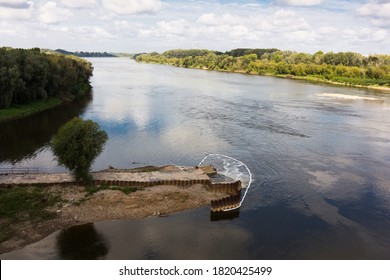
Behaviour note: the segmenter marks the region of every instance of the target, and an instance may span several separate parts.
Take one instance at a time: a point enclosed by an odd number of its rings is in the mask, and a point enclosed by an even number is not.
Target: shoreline
[[[90,223],[113,220],[140,219],[152,216],[164,216],[183,211],[190,210],[210,205],[211,199],[219,199],[226,196],[222,193],[213,193],[206,189],[204,185],[198,184],[185,188],[176,186],[160,185],[146,188],[128,194],[116,189],[107,189],[99,191],[91,195],[87,195],[84,186],[63,186],[57,185],[46,187],[45,193],[53,193],[61,195],[61,201],[52,206],[45,207],[45,211],[52,214],[52,218],[47,219],[36,222],[29,220],[17,222],[9,225],[14,232],[10,238],[0,243],[0,254],[2,254],[16,250],[39,241],[56,231],[65,229],[72,226]],[[0,226],[5,221],[0,221]]]
[[[313,83],[322,83],[327,84],[344,87],[348,87],[359,88],[375,90],[383,92],[390,93],[390,87],[376,86],[367,86],[355,84],[351,84],[339,82],[332,81],[314,77],[307,76],[307,77],[303,76],[299,76],[279,75],[263,75],[266,76],[284,78],[288,79],[305,81]],[[260,75],[258,74],[253,74],[256,75]]]
[[[211,183],[209,175],[215,174],[215,169],[210,166],[199,167],[182,167],[169,165],[161,167],[154,167],[150,166],[132,169],[110,169],[92,172],[95,179],[95,185],[84,186],[74,182],[69,173],[56,173],[52,174],[38,173],[0,175],[0,211],[3,215],[0,219],[0,254],[16,250],[43,239],[56,231],[72,226],[89,223],[112,220],[139,219],[151,216],[163,216],[182,211],[189,210],[211,205],[212,201],[222,200],[231,194],[232,190],[225,185]],[[225,186],[221,190],[218,186]]]
[[[91,93],[92,87],[88,84],[88,88],[84,89],[82,94],[77,96],[63,97],[51,97],[45,100],[42,100],[27,104],[19,105],[4,109],[0,109],[0,123],[3,123],[15,120],[26,118],[33,115],[49,110],[62,105],[68,103],[75,101]]]
[[[33,103],[11,107],[6,109],[0,109],[0,123],[21,119],[25,118],[38,113],[54,108],[63,104],[70,101],[58,99],[60,98],[49,98],[48,100],[35,102]]]
[[[200,68],[196,67],[183,67],[174,65],[167,63],[160,63],[140,61],[134,60],[138,63],[152,64],[159,65],[164,65],[169,66],[186,69],[204,70],[209,71],[213,71],[225,73],[231,73],[249,75],[280,78],[287,79],[304,81],[312,83],[320,83],[333,85],[343,87],[350,87],[368,89],[380,91],[386,93],[390,93],[390,87],[386,87],[377,85],[365,86],[366,85],[353,84],[338,82],[333,81],[319,78],[310,76],[302,76],[284,75],[280,74],[276,75],[270,74],[261,74],[250,72],[246,72],[241,70],[231,71],[224,70],[218,69],[209,69],[204,67]]]

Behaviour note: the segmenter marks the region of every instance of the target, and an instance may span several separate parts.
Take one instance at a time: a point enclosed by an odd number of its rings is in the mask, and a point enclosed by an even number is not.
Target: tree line
[[[51,97],[59,97],[67,99],[72,99],[78,95],[82,95],[90,89],[89,79],[92,75],[93,68],[91,63],[74,56],[68,56],[57,54],[49,54],[41,52],[40,48],[28,49],[16,49],[4,47],[0,49],[0,109],[8,108],[13,105],[27,104],[35,101],[44,100]]]
[[[353,85],[361,85],[368,86],[373,85],[390,86],[390,56],[385,54],[378,54],[366,56],[358,53],[350,52],[340,52],[336,53],[332,52],[325,53],[321,51],[312,54],[289,51],[283,51],[276,49],[235,49],[224,53],[207,50],[170,50],[160,54],[155,52],[147,54],[143,54],[137,55],[135,59],[139,62],[143,62],[165,64],[181,67],[256,74],[277,76],[294,77],[301,77],[310,80],[322,80],[334,82],[338,82]]]
[[[116,55],[112,53],[104,52],[90,52],[80,51],[72,52],[61,49],[56,49],[55,52],[67,55],[73,55],[79,57],[116,57]]]

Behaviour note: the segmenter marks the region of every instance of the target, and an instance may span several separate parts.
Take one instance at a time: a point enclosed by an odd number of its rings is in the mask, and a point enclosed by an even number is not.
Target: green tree
[[[357,53],[350,52],[326,53],[319,51],[312,55],[307,53],[298,53],[294,51],[280,51],[276,49],[235,49],[231,51],[223,53],[213,51],[197,50],[174,50],[168,51],[162,54],[154,53],[139,55],[136,59],[144,62],[166,64],[182,67],[195,68],[224,71],[243,72],[264,75],[289,75],[303,77],[308,77],[309,80],[313,78],[358,85],[389,85],[390,81],[390,55],[377,54],[367,57]]]
[[[103,151],[104,145],[108,138],[106,132],[101,130],[98,124],[90,120],[84,120],[76,117],[61,127],[53,139],[51,145],[54,154],[59,164],[66,167],[70,170],[77,181],[82,181],[89,182],[92,178],[89,172],[93,162],[99,154]]]
[[[40,49],[22,49],[0,48],[0,109],[8,108],[14,105],[26,104],[41,100],[44,101],[49,97],[58,97],[70,100],[89,91],[90,87],[89,78],[92,74],[93,68],[91,63],[76,57],[56,54],[48,54],[40,51]]]

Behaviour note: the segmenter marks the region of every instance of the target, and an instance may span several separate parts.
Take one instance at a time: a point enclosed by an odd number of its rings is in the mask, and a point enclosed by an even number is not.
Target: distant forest
[[[72,52],[61,49],[56,49],[55,52],[67,55],[73,55],[79,57],[116,57],[116,55],[111,53],[103,52],[88,52],[80,51]]]
[[[186,50],[182,49],[170,50],[160,54],[155,52],[146,54],[140,54],[135,57],[136,61],[150,63],[167,64],[180,67],[224,71],[298,78],[316,81],[325,81],[350,85],[373,86],[381,86],[390,87],[390,56],[385,54],[378,54],[366,56],[358,53],[350,52],[326,53],[319,51],[313,54],[294,52],[296,51],[283,51],[276,49],[248,49],[243,48],[232,50],[224,53],[216,51],[193,49]]]
[[[0,109],[7,108],[13,105],[27,104],[36,101],[45,100],[51,97],[58,97],[66,99],[72,99],[79,95],[82,95],[90,89],[89,79],[92,75],[93,68],[91,63],[74,56],[67,56],[59,54],[49,54],[41,52],[40,48],[26,49],[0,48]]]

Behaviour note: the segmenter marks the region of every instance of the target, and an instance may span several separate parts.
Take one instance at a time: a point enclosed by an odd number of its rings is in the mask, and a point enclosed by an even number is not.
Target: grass
[[[78,201],[73,202],[73,205],[78,206],[87,201],[91,195],[92,196],[94,194],[104,190],[117,190],[121,191],[126,195],[140,190],[139,188],[127,186],[122,187],[120,186],[103,184],[98,186],[94,185],[89,185],[85,186],[85,191],[86,193],[84,197]]]
[[[297,76],[282,74],[266,74],[264,75],[282,78],[287,78],[306,81],[318,83],[322,83],[333,84],[339,86],[346,86],[362,88],[371,88],[380,90],[385,91],[390,91],[390,85],[388,80],[361,79],[353,78],[339,77],[335,77],[328,79],[324,77],[310,75],[304,76]]]
[[[5,109],[0,109],[0,122],[26,117],[36,113],[41,112],[46,110],[57,106],[64,102],[62,100],[58,98],[50,98],[44,101],[39,101],[32,103],[24,105],[13,105],[12,107]]]
[[[0,242],[7,240],[14,232],[11,225],[18,222],[28,221],[32,221],[36,222],[49,219],[57,214],[50,212],[44,209],[61,201],[60,195],[48,194],[44,192],[45,187],[33,186],[35,187],[20,186],[18,187],[14,187],[10,189],[0,189]]]
[[[100,191],[105,190],[117,190],[121,191],[125,194],[129,194],[133,192],[135,192],[139,190],[139,188],[127,186],[120,187],[122,186],[109,185],[103,184],[104,185],[96,186],[91,185],[85,187],[86,195],[86,196],[90,196]]]
[[[42,221],[46,221],[54,218],[58,214],[46,210],[47,208],[64,202],[60,194],[56,194],[47,192],[47,187],[38,185],[32,186],[25,186],[12,187],[11,189],[0,188],[0,243],[10,239],[14,235],[17,233],[17,227],[15,227],[18,223],[29,222],[36,224]],[[88,200],[93,194],[103,190],[118,190],[126,194],[128,194],[140,190],[139,188],[127,186],[105,185],[96,186],[90,185],[85,187],[85,197],[73,204],[79,205]]]

